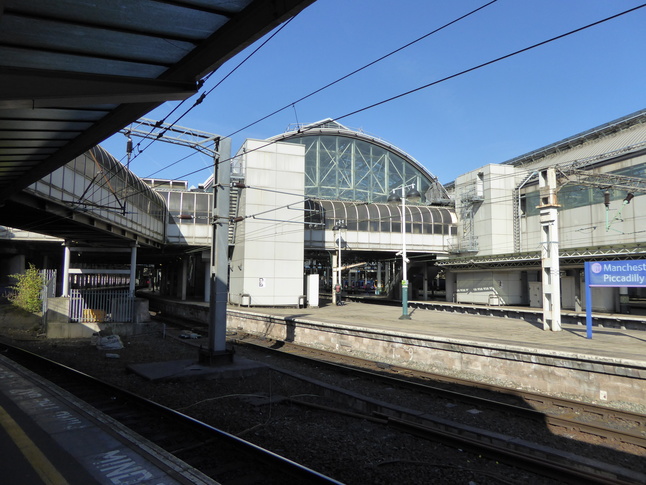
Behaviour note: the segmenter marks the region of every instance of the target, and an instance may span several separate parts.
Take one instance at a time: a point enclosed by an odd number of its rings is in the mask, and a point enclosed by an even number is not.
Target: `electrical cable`
[[[175,125],[195,108],[201,104],[208,95],[209,95],[227,79],[241,67],[254,55],[286,27],[287,27],[296,16],[292,16],[277,29],[255,49],[242,60],[217,83],[207,91],[202,93],[190,108],[189,108],[167,127],[158,134],[156,139],[150,141],[148,145],[139,151],[138,156],[149,147],[158,139],[166,133],[166,131]],[[216,72],[212,70],[202,81],[202,85]],[[176,108],[168,114],[160,124],[165,122],[165,121],[177,108]]]
[[[532,45],[470,68],[424,85],[378,102],[335,118],[336,121],[350,116],[411,94],[457,77],[474,71],[511,57],[528,51],[582,31],[601,24],[608,21],[633,12],[646,6],[646,4],[641,5],[633,8],[587,25],[538,43]],[[209,168],[205,167],[188,173],[181,177],[181,178],[198,173]],[[273,141],[249,151],[255,151],[276,143]],[[230,161],[237,157],[236,156],[217,162],[222,163]],[[299,131],[299,135],[308,129]],[[174,162],[173,165],[179,162]],[[182,159],[188,158],[188,156]]]
[[[296,16],[293,16],[285,22],[254,50],[241,61],[230,71],[214,86],[208,91],[201,94],[191,107],[187,110],[172,123],[157,135],[155,139],[151,140],[149,144],[141,148],[142,139],[133,147],[138,150],[137,154],[128,161],[130,163],[143,153],[147,149],[157,140],[163,136],[164,134],[184,117],[193,109],[202,103],[205,98],[216,88],[237,70],[290,23]],[[188,100],[185,99],[172,109],[162,120],[157,122],[155,126],[160,126],[165,123],[168,118],[173,113]],[[194,155],[195,151],[170,165],[162,168],[153,174],[144,178],[149,178],[158,173]],[[208,74],[200,82],[200,88],[216,72],[214,71]],[[151,135],[155,129],[153,127],[147,135]],[[126,155],[119,160],[122,162]]]
[[[368,68],[409,47],[472,15],[498,1],[493,0],[475,9],[410,42],[347,74],[278,109],[247,125],[225,136],[224,138],[229,138],[291,107],[295,107],[296,104],[309,98]],[[165,170],[188,158],[186,157],[162,168],[155,173]],[[215,86],[208,91],[205,95],[209,94],[225,80],[234,71],[232,71]],[[195,174],[194,172],[181,177]]]
[[[303,101],[311,97],[368,68],[409,47],[472,15],[496,2],[498,0],[493,0],[488,3],[477,8],[464,15],[453,20],[392,51],[353,71],[317,89],[302,97],[239,129],[226,136],[231,137],[291,107],[295,106],[295,104]]]
[[[413,89],[399,94],[373,104],[351,112],[333,119],[340,120],[359,113],[420,91],[449,80],[477,70],[509,58],[528,51],[545,45],[606,22],[635,11],[642,8],[646,7],[646,3],[598,21],[532,45],[483,63],[478,65]]]
[[[380,101],[364,107],[336,117],[331,119],[337,121],[382,105],[447,81],[483,68],[507,59],[575,34],[646,7],[646,3],[635,7],[567,32],[496,58],[437,80]],[[265,148],[276,143],[278,141],[271,141],[254,149],[247,151],[247,153]],[[180,178],[184,178],[206,170],[206,167],[183,174]],[[306,128],[298,131],[295,136],[300,135],[304,132],[317,128],[316,126],[310,128]],[[237,157],[234,156],[227,159],[219,161],[219,163],[229,162]],[[283,141],[287,138],[283,138],[279,141]]]

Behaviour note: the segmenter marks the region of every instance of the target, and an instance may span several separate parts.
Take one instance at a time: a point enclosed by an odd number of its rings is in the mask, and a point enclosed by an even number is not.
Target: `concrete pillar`
[[[160,275],[158,283],[159,285],[159,291],[160,295],[164,295],[168,296],[168,277],[169,277],[168,273],[171,265],[166,264],[161,267],[160,271]]]
[[[383,281],[382,278],[383,265],[380,261],[377,264],[377,275],[375,285],[376,283],[376,288],[381,289]]]
[[[559,242],[558,219],[557,189],[555,168],[548,168],[539,173],[540,203],[539,207],[542,238],[541,244],[542,266],[543,310],[543,330],[561,331],[560,267],[559,262]]]
[[[179,280],[180,292],[180,298],[183,302],[187,299],[187,295],[188,263],[188,257],[183,257],[181,261],[180,282]]]
[[[214,158],[214,198],[211,253],[210,261],[211,267],[210,273],[211,287],[209,322],[209,352],[212,356],[215,352],[226,352],[226,337],[229,269],[228,262],[228,240],[231,167],[230,163],[225,159],[224,163],[219,163],[219,155]]]
[[[627,287],[619,287],[619,309],[620,313],[625,314],[630,314],[629,296]]]
[[[423,275],[423,289],[422,287],[423,299],[424,301],[428,301],[428,263],[424,262]]]
[[[574,304],[574,310],[577,312],[581,312],[583,309],[581,293],[582,281],[582,271],[579,269],[574,269],[574,294],[575,292],[574,299],[575,299]]]
[[[332,272],[332,304],[336,306],[337,300],[335,288],[338,282],[338,272],[333,268],[337,268],[337,257],[336,253],[331,253],[331,264],[333,269]]]
[[[204,267],[204,272],[205,276],[204,281],[204,302],[210,302],[211,283],[210,274],[210,262],[207,261],[203,263]]]
[[[457,285],[456,284],[456,277],[457,277],[456,273],[450,271],[446,271],[445,276],[445,281],[446,301],[451,302],[456,302],[457,298],[456,289]]]
[[[134,244],[131,249],[130,270],[129,293],[131,297],[135,295],[136,272],[137,256],[137,248]]]
[[[62,297],[70,297],[69,286],[69,274],[71,254],[70,248],[67,246],[64,247],[63,274],[62,279]]]

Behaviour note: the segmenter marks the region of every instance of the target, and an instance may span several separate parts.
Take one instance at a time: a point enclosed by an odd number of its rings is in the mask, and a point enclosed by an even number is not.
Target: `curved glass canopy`
[[[381,140],[349,129],[331,120],[327,120],[272,138],[272,140],[305,144],[305,195],[312,198],[372,202],[386,202],[390,193],[395,190],[401,190],[402,185],[413,185],[422,195],[422,203],[430,204],[445,203],[449,198],[444,188],[435,177],[411,157],[395,147]]]
[[[402,216],[401,207],[380,203],[358,203],[348,201],[308,200],[305,203],[305,222],[313,225],[308,228],[332,230],[338,221],[343,221],[347,230],[376,233],[401,233]],[[451,209],[444,207],[418,206],[406,205],[406,232],[413,234],[423,234],[443,236],[453,236],[458,232],[454,213]]]

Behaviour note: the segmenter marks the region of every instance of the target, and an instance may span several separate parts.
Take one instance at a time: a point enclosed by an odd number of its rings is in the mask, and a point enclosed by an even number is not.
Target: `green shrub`
[[[17,285],[9,287],[13,291],[7,296],[13,305],[32,313],[36,313],[41,311],[42,307],[41,293],[44,285],[44,280],[34,265],[30,264],[25,274],[15,274],[10,276],[17,280]]]

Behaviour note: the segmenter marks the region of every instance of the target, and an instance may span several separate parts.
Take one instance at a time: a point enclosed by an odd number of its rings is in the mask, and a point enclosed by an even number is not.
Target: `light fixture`
[[[339,231],[338,239],[335,238],[335,240],[338,244],[337,273],[336,271],[337,279],[337,284],[342,290],[342,276],[341,261],[343,241],[341,234],[341,230],[347,229],[347,225],[346,225],[344,220],[339,220],[333,227],[333,231]],[[334,288],[333,289],[332,293],[333,297],[333,304],[341,304],[336,298],[340,298],[340,291],[338,295]]]
[[[406,200],[416,203],[421,200],[421,194],[416,189],[414,184],[401,186],[401,196],[397,195],[396,188],[388,197],[387,202],[392,206],[397,206],[401,204],[401,222],[402,244],[402,251],[398,255],[402,254],[402,314],[398,319],[405,320],[410,320],[410,316],[408,313],[408,291],[407,268],[408,260],[406,252]],[[404,192],[409,187],[408,193]]]

